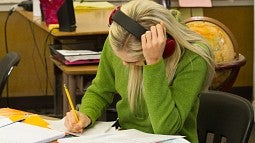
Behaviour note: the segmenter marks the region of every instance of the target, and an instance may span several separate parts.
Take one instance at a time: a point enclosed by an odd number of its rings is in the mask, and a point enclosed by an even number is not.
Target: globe
[[[193,17],[186,20],[185,23],[189,28],[199,34],[207,40],[211,47],[214,53],[214,58],[216,65],[215,70],[216,72],[214,78],[210,87],[210,89],[219,90],[227,90],[232,87],[239,71],[240,67],[241,66],[245,64],[245,58],[240,54],[236,52],[237,46],[237,44],[230,30],[224,25],[218,21],[214,19],[206,17]]]

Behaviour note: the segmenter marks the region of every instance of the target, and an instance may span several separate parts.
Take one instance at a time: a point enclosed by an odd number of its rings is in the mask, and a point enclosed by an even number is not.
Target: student
[[[91,85],[87,90],[83,98],[79,111],[76,111],[80,120],[77,124],[72,112],[67,112],[65,120],[65,125],[70,132],[82,132],[85,128],[93,125],[113,100],[114,94],[118,93],[122,98],[116,105],[120,125],[122,129],[127,129],[134,128],[145,132],[159,134],[176,134],[186,136],[186,139],[193,143],[198,142],[197,131],[197,117],[200,92],[208,89],[214,74],[214,69],[213,54],[206,42],[198,35],[191,31],[174,17],[172,12],[161,5],[149,0],[135,0],[122,5],[119,10],[115,10],[110,19],[109,37],[106,39],[100,61],[97,74]],[[142,28],[123,18],[123,12],[124,14],[144,27],[146,31]],[[121,17],[119,21],[116,17],[117,13]],[[139,31],[145,33],[141,33],[139,38]],[[126,27],[131,25],[130,29]]]

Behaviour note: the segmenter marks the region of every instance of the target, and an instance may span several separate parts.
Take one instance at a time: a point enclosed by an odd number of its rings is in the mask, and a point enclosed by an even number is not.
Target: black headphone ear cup
[[[165,48],[163,54],[163,58],[166,58],[172,55],[174,52],[176,44],[174,39],[172,38],[167,38]]]

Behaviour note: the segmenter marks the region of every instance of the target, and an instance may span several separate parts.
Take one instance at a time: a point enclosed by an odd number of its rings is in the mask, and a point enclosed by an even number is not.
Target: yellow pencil
[[[67,99],[68,97],[69,104],[71,107],[73,113],[77,122],[79,121],[78,117],[74,108],[74,106],[72,100],[70,96],[70,94],[65,84],[64,83],[64,88],[66,93]]]

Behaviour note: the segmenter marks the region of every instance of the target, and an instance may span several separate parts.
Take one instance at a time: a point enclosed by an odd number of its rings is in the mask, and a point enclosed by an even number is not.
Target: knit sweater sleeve
[[[161,134],[174,134],[179,133],[192,109],[194,103],[198,100],[200,91],[202,90],[205,77],[207,73],[207,66],[206,61],[199,56],[187,50],[181,60],[179,64],[172,84],[170,86],[166,77],[165,67],[163,59],[158,63],[153,65],[148,65],[144,66],[143,72],[144,86],[144,96],[150,119],[154,133]]]
[[[90,118],[92,122],[91,127],[95,122],[101,115],[109,105],[112,102],[115,91],[115,85],[114,72],[111,63],[112,58],[111,54],[113,54],[110,49],[111,48],[108,40],[106,40],[100,59],[100,62],[98,68],[96,77],[93,79],[92,83],[87,89],[84,96],[83,96],[81,105],[79,111],[80,111],[86,114]]]

